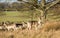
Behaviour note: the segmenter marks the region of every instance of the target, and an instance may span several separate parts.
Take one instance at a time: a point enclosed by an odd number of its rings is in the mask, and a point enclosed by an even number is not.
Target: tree
[[[30,2],[26,2],[29,4],[33,6],[33,7],[36,11],[40,11],[41,15],[40,17],[43,24],[44,24],[46,17],[46,12],[49,8],[53,6],[59,2],[60,2],[60,0],[54,0],[53,2],[47,3],[46,4],[46,0],[41,0],[41,3],[39,4],[36,2],[39,0],[30,0]],[[31,1],[32,1],[32,2],[31,3]],[[37,8],[38,7],[40,8]]]
[[[44,22],[45,22],[46,16],[46,11],[51,7],[58,3],[60,0],[57,0],[52,2],[48,4],[47,5],[45,0],[41,0],[41,7],[40,5],[41,10],[39,10],[41,13],[41,21]],[[36,10],[38,10],[37,8]]]

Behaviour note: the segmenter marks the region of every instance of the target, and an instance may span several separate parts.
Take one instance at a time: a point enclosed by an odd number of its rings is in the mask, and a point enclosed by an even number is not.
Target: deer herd
[[[42,23],[41,24],[41,20],[38,21],[31,21],[19,23],[12,23],[14,22],[10,23],[9,21],[0,23],[0,31],[2,29],[10,31],[8,30],[15,30],[22,29],[26,29],[30,30],[33,29],[33,26],[36,30],[40,28]]]

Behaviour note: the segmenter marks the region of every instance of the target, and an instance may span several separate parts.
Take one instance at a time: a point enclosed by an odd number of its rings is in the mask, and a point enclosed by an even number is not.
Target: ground
[[[43,25],[42,28],[38,30],[32,30],[34,29],[30,30],[26,29],[22,30],[8,31],[0,31],[0,38],[60,38],[60,28],[57,27],[60,27],[60,22],[53,21],[51,22],[46,22],[44,27]]]

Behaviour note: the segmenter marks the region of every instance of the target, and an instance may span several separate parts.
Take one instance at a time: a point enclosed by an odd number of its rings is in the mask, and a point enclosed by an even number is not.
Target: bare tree
[[[39,0],[30,0],[30,2],[26,2],[31,5],[32,5],[35,10],[40,12],[41,13],[41,17],[40,15],[42,23],[44,24],[46,17],[46,11],[51,7],[55,5],[59,2],[60,2],[60,0],[54,0],[53,2],[47,3],[46,4],[46,0],[41,0],[41,3],[39,4],[36,2]],[[23,2],[25,2],[24,0]],[[38,7],[40,8],[37,8]]]
[[[44,23],[46,18],[46,11],[51,7],[58,3],[60,0],[56,0],[48,4],[46,4],[46,0],[41,0],[41,2],[40,9],[41,7],[40,11],[39,9],[35,9],[38,11],[39,10],[41,13],[41,19],[42,23]]]

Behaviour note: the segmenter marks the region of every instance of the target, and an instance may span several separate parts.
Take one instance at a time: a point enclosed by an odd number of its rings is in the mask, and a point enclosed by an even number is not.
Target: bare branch
[[[45,0],[41,0],[41,4],[43,8],[44,7],[46,3],[46,1]]]
[[[51,7],[58,3],[59,1],[60,3],[60,0],[55,0],[57,1],[54,1],[47,5],[45,10],[47,10]]]

